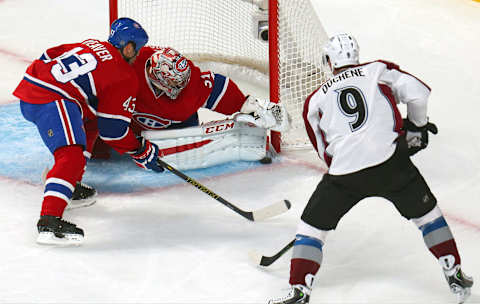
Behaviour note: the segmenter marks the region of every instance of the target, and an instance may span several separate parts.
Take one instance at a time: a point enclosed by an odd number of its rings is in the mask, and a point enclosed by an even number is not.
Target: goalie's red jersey
[[[152,47],[143,47],[140,52],[134,64],[135,71],[139,80],[139,88],[135,110],[133,118],[135,129],[146,130],[158,130],[167,128],[185,121],[197,112],[199,108],[206,108],[219,113],[230,115],[239,111],[246,98],[234,82],[227,77],[207,71],[203,72],[189,60],[188,61],[191,68],[191,76],[189,82],[176,99],[172,99],[158,89],[151,83],[146,75],[145,68],[147,62],[151,55],[160,48]]]
[[[28,68],[23,79],[13,93],[17,97],[26,103],[41,104],[63,99],[74,102],[80,107],[83,121],[98,121],[98,125],[100,137],[121,153],[136,149],[139,144],[129,126],[133,112],[138,82],[133,68],[122,57],[118,50],[107,42],[90,39],[80,43],[66,44],[50,48],[38,59],[34,61]]]

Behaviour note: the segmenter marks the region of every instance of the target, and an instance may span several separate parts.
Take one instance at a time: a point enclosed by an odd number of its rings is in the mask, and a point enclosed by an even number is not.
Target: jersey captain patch
[[[146,113],[134,113],[132,118],[138,123],[145,127],[146,129],[155,130],[163,129],[169,127],[172,123],[176,123],[178,122],[172,120],[161,118],[161,117]]]

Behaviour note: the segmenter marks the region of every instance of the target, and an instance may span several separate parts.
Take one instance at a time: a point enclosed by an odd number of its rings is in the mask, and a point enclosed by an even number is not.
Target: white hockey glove
[[[252,123],[259,127],[274,130],[272,131],[284,132],[288,130],[290,126],[290,118],[283,104],[279,103],[273,103],[267,100],[263,100],[257,99],[248,95],[240,111],[241,113],[248,114],[253,114],[252,119],[245,115],[241,115],[236,118],[237,121],[243,121]]]

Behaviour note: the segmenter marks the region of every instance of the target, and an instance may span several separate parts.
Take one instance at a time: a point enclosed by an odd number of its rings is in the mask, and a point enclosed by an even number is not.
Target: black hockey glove
[[[406,139],[408,146],[410,156],[415,154],[421,150],[426,148],[428,145],[428,132],[435,134],[439,133],[437,127],[435,124],[429,122],[425,125],[421,127],[418,127],[407,118],[403,120],[403,129],[406,133]]]

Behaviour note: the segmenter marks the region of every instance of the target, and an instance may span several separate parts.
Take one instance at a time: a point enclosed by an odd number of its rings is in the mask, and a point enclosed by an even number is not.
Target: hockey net
[[[328,71],[321,64],[321,50],[327,36],[309,0],[151,0],[110,0],[110,23],[120,17],[129,17],[135,19],[146,29],[150,38],[148,44],[173,47],[187,56],[197,63],[208,62],[219,62],[227,65],[244,67],[266,76],[271,101],[284,103],[292,119],[291,130],[281,134],[281,142],[278,134],[272,135],[272,143],[278,152],[281,149],[294,149],[311,147],[305,131],[302,115],[304,99],[326,79]],[[267,25],[268,31],[261,31]]]

